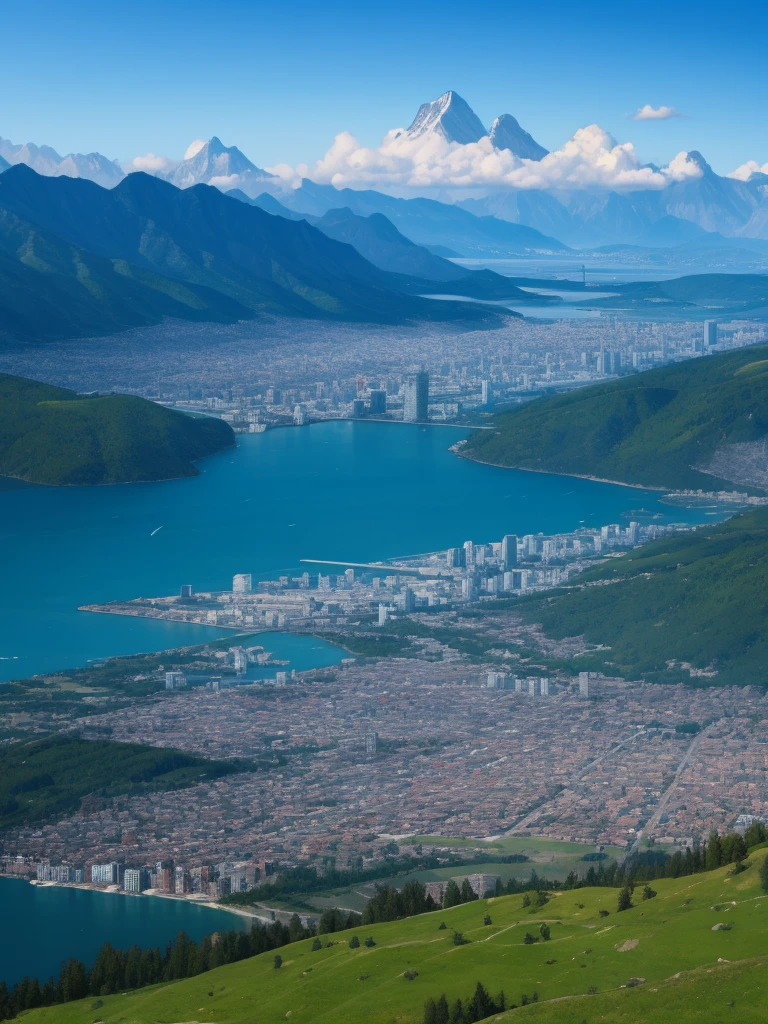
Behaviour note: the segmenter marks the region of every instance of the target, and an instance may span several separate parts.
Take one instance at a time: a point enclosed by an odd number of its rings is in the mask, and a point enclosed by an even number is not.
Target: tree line
[[[160,948],[143,949],[136,945],[127,950],[117,949],[108,942],[102,946],[90,971],[79,959],[72,958],[62,963],[58,978],[51,977],[42,985],[37,978],[25,977],[9,990],[5,982],[0,982],[0,1021],[11,1019],[26,1010],[68,1002],[91,996],[103,996],[156,984],[195,976],[226,964],[233,963],[314,935],[316,929],[304,926],[295,914],[287,925],[278,921],[266,925],[255,921],[250,931],[229,931],[205,936],[199,944],[182,932],[161,952]]]

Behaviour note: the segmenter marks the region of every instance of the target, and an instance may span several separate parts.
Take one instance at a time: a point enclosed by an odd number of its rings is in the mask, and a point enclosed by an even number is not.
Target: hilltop
[[[124,395],[82,396],[70,390],[0,373],[0,474],[34,483],[53,485],[94,485],[168,479],[198,475],[193,461],[234,445],[234,435],[229,425],[216,418],[187,416],[135,396]]]
[[[602,1021],[644,1024],[648,1021],[720,1021],[736,1013],[741,1021],[763,1021],[768,939],[764,921],[768,897],[758,881],[765,850],[752,849],[743,871],[725,867],[706,873],[653,881],[651,898],[644,899],[642,882],[634,890],[632,907],[619,913],[617,888],[583,888],[553,893],[544,906],[526,906],[521,894],[476,901],[398,921],[368,925],[323,935],[321,944],[307,938],[280,948],[280,967],[272,951],[184,980],[130,993],[83,1000],[29,1012],[22,1018],[29,1024],[115,1024],[120,1020],[136,1023],[214,1021],[224,1024],[277,1024],[287,1019],[305,1024],[394,1024],[423,1024],[425,1002],[445,994],[450,1007],[460,998],[466,1006],[479,981],[494,999],[503,990],[507,1004],[518,1007],[494,1020],[563,1022]]]
[[[763,489],[768,483],[765,467],[765,439],[768,434],[768,346],[763,345],[686,361],[588,387],[570,393],[535,400],[514,411],[495,418],[493,431],[477,431],[469,440],[462,455],[490,464],[564,474],[588,476],[660,489],[683,488],[710,488],[733,483]]]

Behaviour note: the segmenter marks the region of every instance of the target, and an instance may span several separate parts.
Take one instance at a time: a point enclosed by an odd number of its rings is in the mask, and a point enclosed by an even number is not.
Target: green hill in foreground
[[[768,346],[758,346],[691,360],[531,402],[510,413],[495,417],[495,431],[477,431],[469,440],[463,453],[470,458],[501,466],[594,477],[657,488],[715,488],[726,482],[693,467],[708,466],[715,452],[733,444],[760,441],[768,435]]]
[[[141,991],[81,1001],[28,1012],[19,1018],[28,1024],[160,1024],[212,1022],[219,1024],[311,1024],[422,1024],[425,1000],[445,994],[450,1004],[471,998],[479,980],[494,998],[503,989],[508,1003],[520,1007],[487,1019],[555,1024],[668,1022],[714,1024],[726,1021],[764,1022],[768,1000],[768,896],[759,885],[758,870],[766,851],[752,850],[746,871],[731,877],[726,867],[705,874],[655,881],[656,897],[642,901],[642,885],[634,891],[634,908],[617,913],[617,889],[581,889],[553,894],[548,904],[535,910],[524,908],[519,895],[479,901],[396,922],[366,926],[322,938],[333,943],[313,952],[311,938],[279,949],[283,965],[276,970],[271,952],[185,980]],[[541,924],[548,924],[551,938],[526,945],[524,935],[541,936]],[[454,930],[463,934],[464,945],[454,945]],[[360,948],[348,947],[353,934],[360,938]],[[373,947],[363,945],[369,935],[376,941]]]
[[[570,587],[522,601],[519,607],[527,621],[541,623],[545,632],[552,637],[583,636],[588,643],[608,648],[577,658],[574,667],[664,682],[684,681],[698,685],[768,685],[768,509],[761,508],[735,516],[723,523],[651,542],[572,578]],[[691,676],[684,664],[712,674]]]
[[[0,373],[0,474],[36,483],[54,485],[93,485],[169,479],[197,475],[194,461],[235,444],[233,430],[223,420],[205,417],[194,418],[138,397],[125,395],[81,396],[70,390]]]
[[[97,795],[106,797],[182,788],[245,770],[253,770],[257,765],[239,760],[213,761],[177,750],[103,740],[86,740],[58,736],[11,746],[0,752],[0,829],[36,821],[77,809],[83,797]]]

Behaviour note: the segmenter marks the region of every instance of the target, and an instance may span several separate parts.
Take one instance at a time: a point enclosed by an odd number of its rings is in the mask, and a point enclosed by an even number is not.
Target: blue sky
[[[595,121],[621,141],[633,141],[642,159],[662,164],[681,150],[699,149],[721,174],[750,159],[768,162],[768,72],[766,68],[767,5],[750,0],[731,8],[677,0],[662,4],[487,3],[343,3],[183,2],[136,0],[130,4],[2,0],[2,59],[0,63],[0,135],[18,141],[46,142],[63,152],[97,150],[121,160],[149,151],[178,158],[191,140],[218,134],[226,144],[236,144],[259,165],[317,159],[339,131],[350,130],[363,144],[377,145],[387,128],[407,125],[421,102],[452,88],[461,93],[487,125],[498,113],[511,112],[544,146],[555,148],[580,127]],[[628,115],[645,103],[674,106],[687,116],[664,121],[632,122]]]

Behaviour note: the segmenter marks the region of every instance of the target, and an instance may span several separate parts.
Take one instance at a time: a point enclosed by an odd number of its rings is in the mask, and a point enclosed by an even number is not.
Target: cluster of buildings
[[[488,333],[487,339],[470,333],[473,344],[460,346],[443,332],[438,340],[428,329],[421,330],[404,352],[401,337],[388,338],[381,351],[365,336],[352,339],[345,355],[288,360],[275,349],[270,352],[271,370],[249,385],[242,381],[242,363],[237,382],[223,387],[206,386],[202,379],[166,390],[161,384],[143,389],[141,393],[162,403],[222,417],[238,432],[260,433],[272,426],[299,425],[330,419],[367,418],[427,422],[461,421],[468,415],[530,399],[541,392],[583,386],[595,381],[766,340],[765,327],[753,321],[648,323],[623,321],[610,316],[595,320],[546,323],[526,322]],[[414,361],[422,363],[422,369],[413,370]]]
[[[71,727],[82,735],[110,733],[113,740],[176,748],[216,758],[250,758],[273,766],[205,782],[183,790],[99,799],[73,816],[6,830],[1,851],[11,868],[20,856],[28,876],[41,861],[53,881],[53,865],[70,865],[96,872],[103,885],[122,886],[148,883],[125,871],[150,870],[150,888],[200,898],[247,886],[287,867],[369,867],[411,848],[391,838],[412,835],[455,836],[542,835],[556,839],[632,848],[647,827],[658,841],[682,845],[704,837],[711,828],[730,829],[741,814],[768,817],[768,777],[766,773],[768,698],[758,688],[701,688],[630,683],[594,676],[579,679],[579,687],[553,672],[547,697],[499,684],[500,663],[520,645],[530,650],[531,633],[521,633],[512,612],[462,623],[462,636],[476,635],[490,651],[486,663],[390,657],[301,675],[292,687],[280,689],[251,686],[213,692],[200,688],[158,693],[143,703],[77,720]],[[694,737],[689,723],[702,726]]]
[[[255,582],[251,574],[235,574],[231,591],[195,593],[191,585],[183,585],[179,596],[137,599],[94,606],[84,606],[84,610],[184,621],[237,629],[293,629],[320,628],[370,620],[383,627],[390,619],[426,609],[446,609],[560,586],[594,560],[688,527],[631,521],[626,527],[616,524],[553,535],[507,535],[497,542],[485,544],[467,540],[461,547],[372,564],[318,563],[324,565],[348,566],[341,574],[311,574],[306,571],[297,577],[282,576],[275,580]],[[262,657],[260,647],[235,653],[237,671],[246,671],[249,662]],[[170,689],[177,684],[166,682]]]

